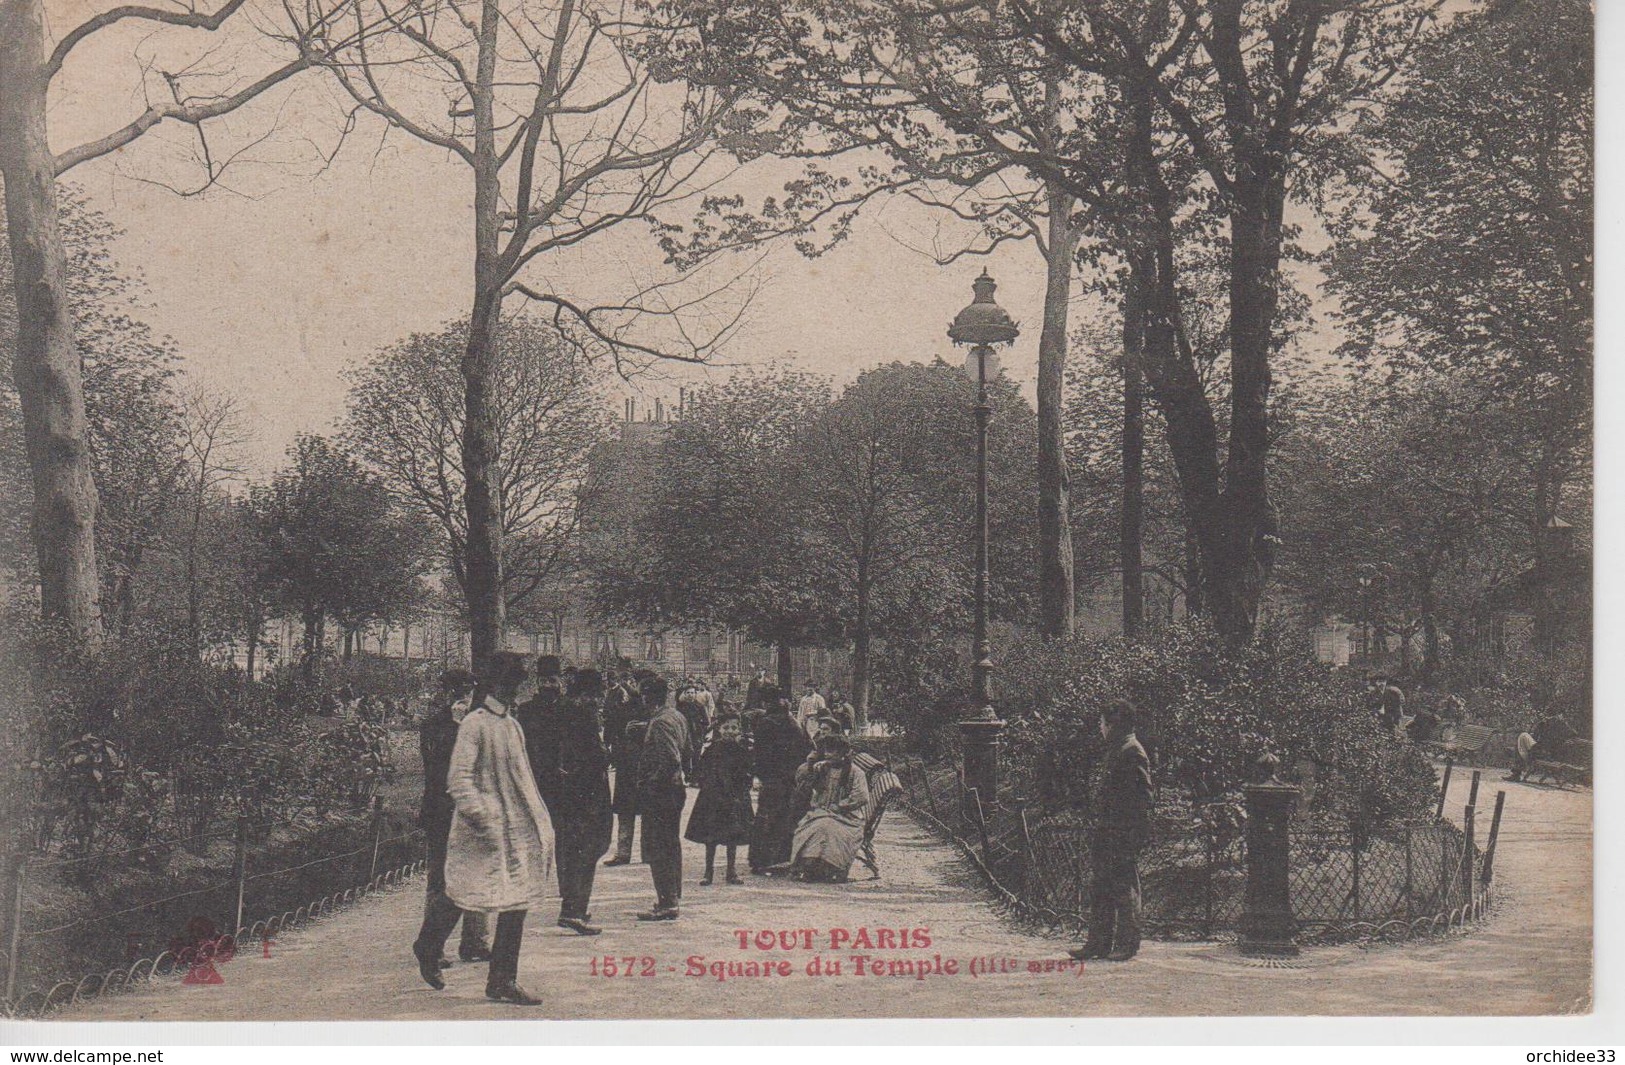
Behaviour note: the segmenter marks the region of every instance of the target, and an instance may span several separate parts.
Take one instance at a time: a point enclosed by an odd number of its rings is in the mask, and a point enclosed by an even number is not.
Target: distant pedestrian
[[[810,678],[805,684],[804,691],[797,704],[797,722],[811,741],[816,735],[817,722],[827,711],[827,704]]]
[[[1137,865],[1139,854],[1147,842],[1152,788],[1148,756],[1135,735],[1136,710],[1132,703],[1119,699],[1107,705],[1100,724],[1106,747],[1095,802],[1095,820],[1090,847],[1093,872],[1090,921],[1085,946],[1070,953],[1075,960],[1107,959],[1120,962],[1134,957],[1140,945],[1141,889]]]
[[[836,722],[842,734],[850,735],[854,729],[856,712],[853,705],[838,689],[831,693],[829,704],[829,714]]]
[[[496,652],[489,657],[490,679],[476,691],[473,707],[461,723],[448,774],[448,790],[455,807],[446,863],[447,895],[455,908],[430,915],[414,949],[423,979],[437,990],[445,986],[438,967],[439,953],[457,917],[457,908],[498,914],[485,993],[492,1000],[519,1005],[539,1005],[541,1000],[525,991],[516,981],[526,912],[535,901],[545,899],[553,872],[553,825],[533,778],[522,730],[509,709],[527,673],[523,657],[512,652]]]
[[[707,703],[708,693],[703,693],[696,681],[689,679],[684,681],[677,695],[677,709],[684,719],[687,727],[688,743],[683,752],[683,772],[686,785],[697,786],[697,765],[699,754],[709,733],[711,718]]]
[[[750,843],[754,815],[751,802],[752,765],[750,752],[744,746],[741,724],[737,716],[720,719],[714,739],[702,754],[699,769],[700,790],[686,828],[685,838],[706,846],[705,873],[699,884],[706,887],[714,883],[716,851],[719,846],[726,849],[726,884],[741,884],[736,865],[738,847]]]
[[[615,854],[603,864],[610,866],[626,865],[631,863],[637,816],[637,784],[639,764],[646,734],[648,713],[644,710],[642,693],[638,686],[640,678],[631,677],[622,681],[606,698],[605,727],[614,774],[612,809],[617,821]]]

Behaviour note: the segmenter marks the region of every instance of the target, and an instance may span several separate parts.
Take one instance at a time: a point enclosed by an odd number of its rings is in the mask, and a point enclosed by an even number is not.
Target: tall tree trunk
[[[868,724],[868,711],[871,676],[871,644],[869,591],[866,580],[860,580],[858,589],[851,666],[851,690],[854,709],[854,727],[861,728]]]
[[[1070,293],[1077,234],[1070,221],[1075,199],[1052,185],[1048,195],[1047,279],[1037,381],[1038,451],[1038,521],[1040,556],[1040,618],[1042,635],[1053,638],[1070,636],[1074,626],[1075,603],[1073,546],[1070,525],[1069,483],[1062,412]]]
[[[0,0],[0,153],[18,320],[14,373],[23,416],[26,449],[34,492],[32,530],[39,570],[41,614],[45,619],[64,623],[76,639],[90,645],[101,635],[95,528],[97,501],[80,366],[67,290],[66,259],[59,219],[54,159],[48,143],[46,49],[41,0]]]
[[[493,91],[497,60],[496,43],[501,14],[494,0],[486,0],[482,6],[477,63],[471,100],[475,137],[473,155],[475,235],[474,300],[461,370],[465,392],[465,420],[462,449],[468,534],[465,548],[466,594],[470,620],[471,658],[476,675],[486,670],[491,655],[502,648],[505,629],[502,516],[500,490],[498,422],[500,354],[497,337],[505,275],[500,252],[500,168],[496,138]]]
[[[1122,604],[1121,609],[1122,634],[1129,639],[1138,637],[1142,631],[1144,611],[1143,582],[1143,504],[1144,404],[1142,370],[1146,320],[1146,306],[1140,280],[1131,273],[1123,300],[1123,390],[1122,489],[1119,548]]]
[[[1270,358],[1277,307],[1283,195],[1278,177],[1244,171],[1237,179],[1237,193],[1231,212],[1230,312],[1231,366],[1231,415],[1219,552],[1224,565],[1209,568],[1209,599],[1218,629],[1233,638],[1246,638],[1253,631],[1263,593],[1273,566],[1276,521],[1267,493],[1268,402],[1271,383]]]
[[[776,645],[776,665],[778,686],[782,695],[787,698],[793,697],[793,666],[792,647],[787,643],[782,642]]]
[[[246,636],[246,679],[250,684],[255,678],[255,669],[263,619],[257,611],[250,615]]]

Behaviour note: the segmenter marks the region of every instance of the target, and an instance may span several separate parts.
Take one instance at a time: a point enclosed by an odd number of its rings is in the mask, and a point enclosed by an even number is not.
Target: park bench
[[[853,766],[864,773],[870,794],[870,802],[865,817],[862,841],[857,859],[873,874],[871,879],[879,879],[880,873],[873,841],[885,812],[890,803],[903,789],[900,779],[887,765],[868,753],[859,751],[853,754]]]
[[[1447,738],[1426,744],[1437,753],[1451,758],[1467,760],[1480,756],[1485,750],[1494,736],[1494,730],[1486,725],[1467,724],[1458,726]]]
[[[1555,757],[1548,759],[1536,757],[1532,762],[1528,777],[1541,776],[1546,780],[1561,786],[1587,784],[1591,783],[1592,769],[1592,741],[1575,739],[1560,747]]]

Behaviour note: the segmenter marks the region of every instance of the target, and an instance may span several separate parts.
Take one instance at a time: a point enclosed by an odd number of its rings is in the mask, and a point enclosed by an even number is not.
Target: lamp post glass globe
[[[977,441],[976,470],[976,517],[977,539],[971,705],[969,709],[971,718],[996,719],[990,695],[990,676],[994,668],[988,635],[989,535],[988,518],[987,429],[992,409],[988,399],[987,382],[999,372],[993,347],[1013,343],[1019,335],[1019,327],[995,301],[996,282],[984,271],[973,283],[973,301],[956,315],[947,332],[954,344],[968,345],[971,349],[964,368],[978,384],[976,413]]]

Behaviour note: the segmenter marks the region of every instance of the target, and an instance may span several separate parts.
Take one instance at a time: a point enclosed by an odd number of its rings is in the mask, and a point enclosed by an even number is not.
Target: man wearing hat
[[[432,909],[414,947],[422,979],[437,990],[445,987],[439,964],[440,953],[461,909],[497,915],[485,995],[492,1000],[519,1005],[540,1005],[540,1001],[517,983],[524,920],[530,906],[546,897],[553,870],[553,827],[532,775],[522,731],[509,709],[526,675],[524,659],[510,651],[490,655],[489,676],[475,691],[472,708],[460,724],[448,774],[447,789],[454,806],[446,866],[446,894],[452,907]]]
[[[418,823],[425,833],[427,849],[427,894],[424,923],[429,924],[431,912],[456,908],[446,897],[445,867],[448,842],[454,810],[447,788],[448,773],[460,723],[470,708],[475,682],[474,674],[462,669],[451,669],[442,674],[440,680],[441,697],[420,724],[420,750],[424,773],[424,787]],[[463,962],[487,961],[490,957],[485,916],[478,912],[459,912],[462,929],[459,956]],[[443,967],[450,964],[437,958],[436,962]],[[457,923],[448,911],[444,916]]]
[[[1069,952],[1075,960],[1129,961],[1138,951],[1141,938],[1141,886],[1136,862],[1148,839],[1152,786],[1148,756],[1136,735],[1136,707],[1127,699],[1115,699],[1106,706],[1099,725],[1105,744],[1103,764],[1096,793],[1094,825],[1091,840],[1092,881],[1090,918],[1085,946]]]
[[[556,801],[549,806],[554,820],[561,904],[558,925],[582,935],[598,935],[601,929],[589,923],[589,907],[598,859],[609,849],[613,823],[608,775],[609,756],[603,742],[600,709],[603,681],[597,669],[583,668],[571,674],[568,692],[557,705],[558,730]]]
[[[646,681],[643,687],[644,701],[651,715],[638,770],[637,808],[643,828],[643,858],[651,867],[657,902],[651,910],[637,915],[641,921],[677,920],[681,891],[682,861],[681,820],[687,796],[683,772],[683,753],[689,742],[687,721],[677,709],[667,705],[668,684],[658,677]]]

